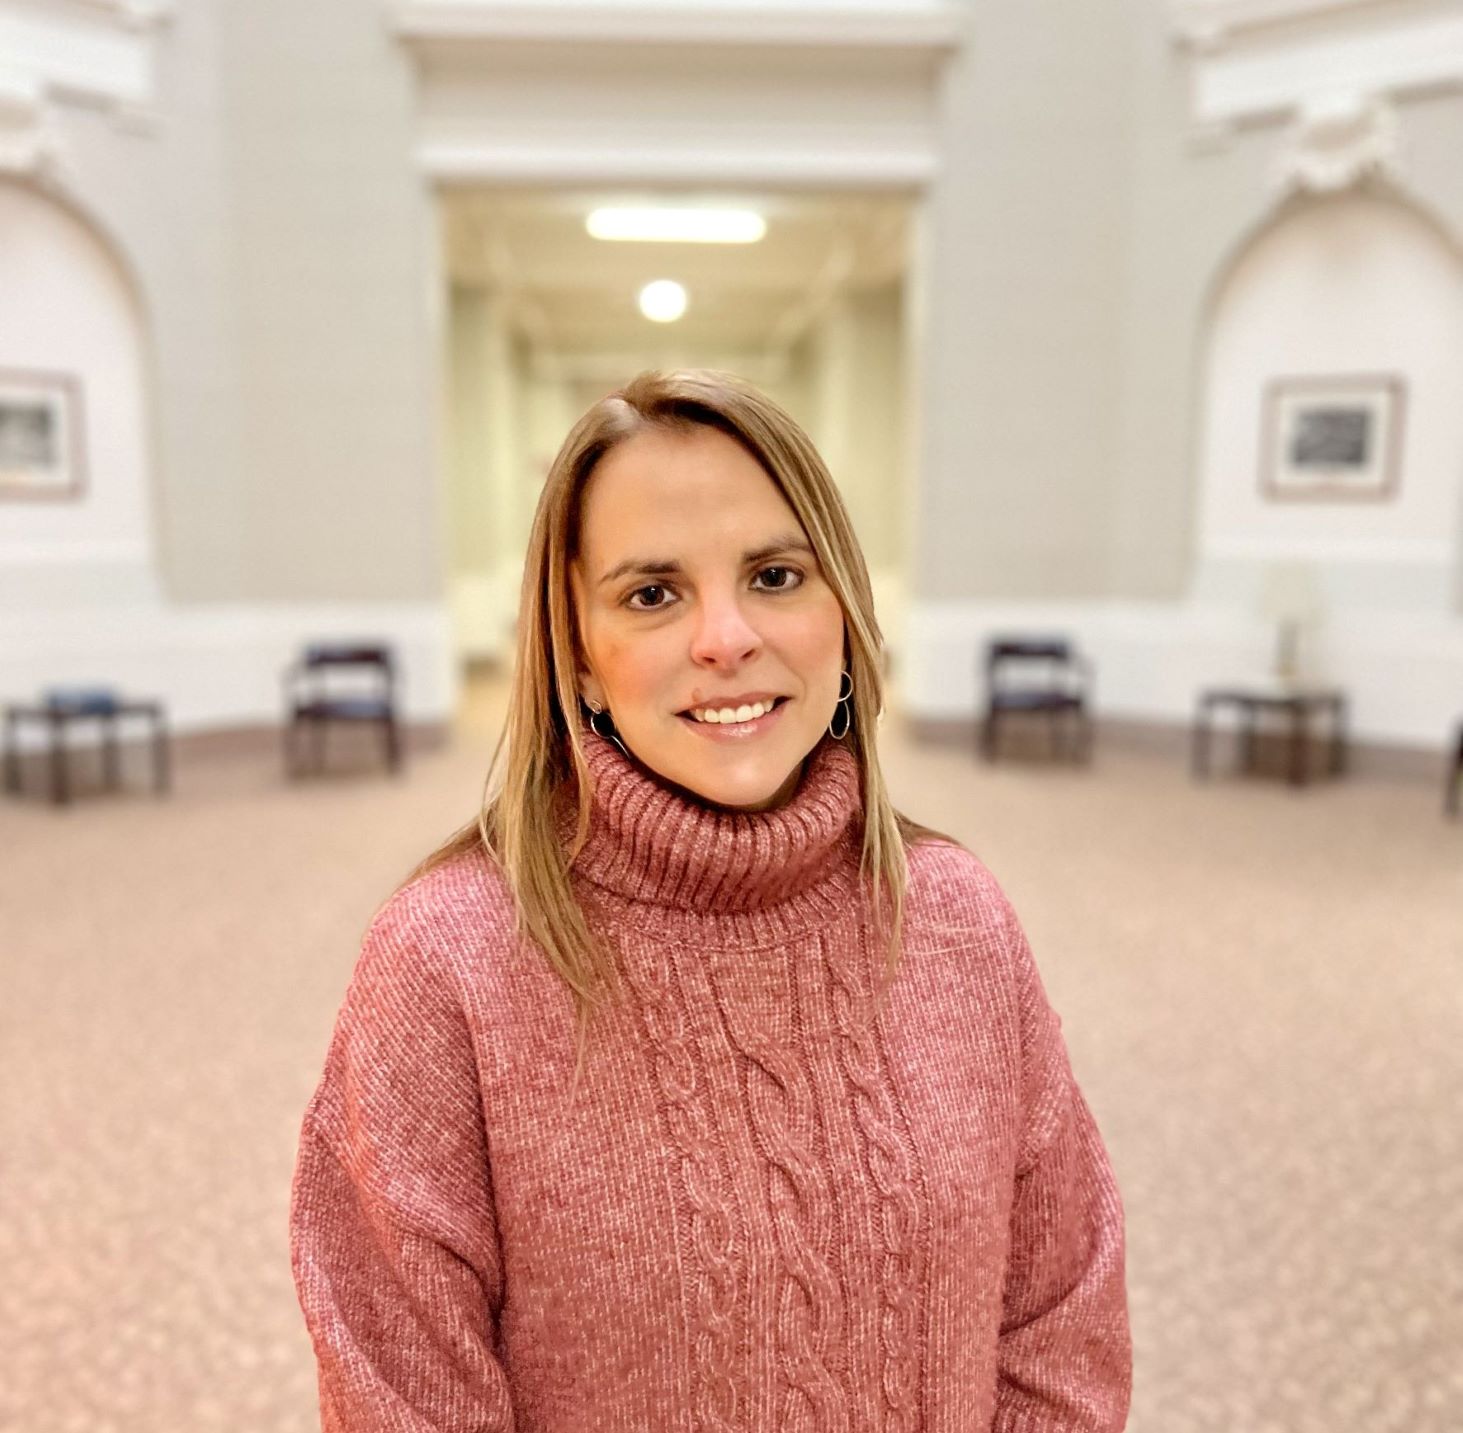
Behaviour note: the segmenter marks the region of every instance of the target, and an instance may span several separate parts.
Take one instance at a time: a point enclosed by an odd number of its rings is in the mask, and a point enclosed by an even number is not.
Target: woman
[[[565,441],[541,497],[528,553],[502,775],[483,812],[386,905],[369,932],[303,1132],[291,1211],[295,1275],[319,1362],[323,1425],[329,1430],[1011,1430],[1118,1430],[1125,1421],[1130,1379],[1121,1204],[1018,923],[993,879],[965,849],[895,813],[880,775],[873,730],[881,707],[880,642],[866,570],[836,488],[805,436],[770,400],[724,374],[648,374],[592,407]]]

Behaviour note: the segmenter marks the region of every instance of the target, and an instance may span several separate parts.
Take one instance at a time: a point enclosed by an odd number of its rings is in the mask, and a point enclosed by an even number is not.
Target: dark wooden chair
[[[165,710],[161,701],[125,697],[114,689],[103,687],[70,687],[49,689],[38,704],[16,704],[4,708],[3,781],[5,791],[19,795],[22,789],[21,727],[43,728],[48,737],[49,796],[56,805],[67,805],[75,793],[73,761],[80,754],[70,738],[73,730],[94,730],[100,745],[103,789],[112,793],[122,788],[121,728],[144,720],[149,726],[154,791],[161,795],[169,789],[170,758]]]
[[[1042,716],[1048,721],[1052,753],[1069,752],[1074,759],[1086,761],[1090,756],[1092,745],[1091,691],[1093,678],[1091,664],[1063,637],[1004,637],[990,640],[984,656],[986,707],[978,731],[979,747],[988,761],[998,756],[1001,726],[1012,717]]]
[[[1463,723],[1460,722],[1453,756],[1445,787],[1445,813],[1453,819],[1459,815],[1460,791],[1463,787]]]
[[[386,764],[393,773],[401,768],[402,746],[397,708],[395,663],[390,648],[379,644],[313,644],[285,671],[283,679],[287,712],[285,732],[285,762],[290,777],[321,772],[325,768],[327,728],[333,723],[366,724],[379,728]]]

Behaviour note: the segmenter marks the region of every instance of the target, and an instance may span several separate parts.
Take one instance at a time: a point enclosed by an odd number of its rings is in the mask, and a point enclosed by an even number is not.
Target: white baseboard
[[[418,724],[450,720],[456,702],[457,666],[445,603],[324,603],[172,606],[164,603],[141,603],[105,609],[62,607],[0,612],[0,704],[31,702],[47,687],[64,685],[107,686],[139,698],[157,698],[164,701],[173,731],[184,732],[279,722],[283,704],[281,674],[308,642],[376,639],[393,645],[399,659],[400,701],[405,720]]]
[[[1096,668],[1095,705],[1104,716],[1158,722],[1186,722],[1202,687],[1266,677],[1274,643],[1273,628],[1240,610],[1187,603],[1087,602],[1053,603],[929,602],[914,598],[909,604],[899,661],[899,698],[912,719],[972,718],[985,698],[978,658],[990,637],[1003,633],[1067,634],[1092,660]],[[1359,741],[1431,748],[1449,740],[1463,711],[1463,619],[1444,615],[1392,613],[1352,614],[1315,634],[1306,677],[1341,687],[1349,696],[1351,731]]]

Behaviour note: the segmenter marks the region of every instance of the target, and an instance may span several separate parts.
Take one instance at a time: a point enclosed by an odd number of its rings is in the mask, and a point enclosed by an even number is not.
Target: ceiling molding
[[[603,148],[582,144],[541,144],[422,142],[416,149],[417,166],[427,177],[440,183],[516,183],[691,184],[707,187],[729,184],[786,185],[817,189],[864,188],[915,189],[930,184],[938,171],[935,157],[927,147],[854,150],[841,154],[820,150],[801,152],[770,149],[669,150],[647,141],[638,145],[601,141]]]
[[[1214,51],[1238,36],[1249,37],[1253,32],[1303,21],[1314,21],[1345,16],[1364,8],[1379,10],[1390,0],[1170,0],[1170,22],[1172,33],[1178,42],[1203,51]]]
[[[875,47],[926,52],[936,58],[958,49],[966,37],[970,11],[955,0],[906,0],[902,3],[880,3],[876,0],[665,0],[655,3],[617,3],[613,0],[398,0],[389,15],[393,31],[409,43],[448,39],[506,42],[684,45],[803,46],[838,49]]]
[[[681,366],[695,362],[699,366],[732,367],[751,382],[764,386],[773,385],[785,379],[790,364],[786,352],[760,354],[737,349],[727,349],[723,353],[703,352],[693,359],[690,353],[679,359],[673,356],[677,347],[669,335],[658,335],[657,348],[669,351],[656,358],[649,357],[646,348],[571,350],[531,347],[528,356],[528,371],[535,380],[550,382],[598,382],[618,384],[651,363],[666,367]]]

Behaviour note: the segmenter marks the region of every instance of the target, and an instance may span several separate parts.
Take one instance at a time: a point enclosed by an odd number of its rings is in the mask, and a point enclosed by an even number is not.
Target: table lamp
[[[1302,675],[1302,639],[1305,627],[1318,625],[1324,612],[1320,589],[1313,566],[1298,562],[1273,564],[1267,569],[1260,589],[1259,604],[1263,617],[1277,624],[1277,636],[1272,675],[1283,685],[1295,685]]]

